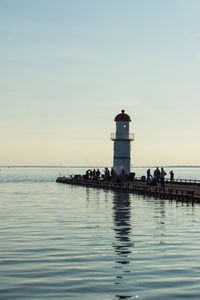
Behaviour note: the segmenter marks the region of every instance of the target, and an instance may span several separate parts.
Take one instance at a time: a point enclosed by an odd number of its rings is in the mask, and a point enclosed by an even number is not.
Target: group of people
[[[125,179],[129,180],[131,180],[126,178],[127,174],[125,177],[125,170],[122,168],[120,175],[116,174],[113,168],[112,167],[110,171],[106,166],[105,168],[102,175],[99,169],[92,169],[94,170],[89,169],[86,171],[85,178],[87,180],[92,180],[99,181],[100,179],[104,181],[117,181],[124,182]],[[149,168],[147,171],[147,176],[146,181],[147,179],[147,185],[155,185],[159,182],[162,188],[166,187],[165,186],[165,177],[167,174],[164,169],[163,166],[160,170],[158,167],[153,171],[153,175],[151,175],[151,171]],[[170,176],[170,181],[173,182],[174,180],[174,173],[172,170],[169,172]],[[142,176],[144,179],[145,180],[145,176]]]
[[[90,170],[89,168],[86,172],[85,177],[86,180],[92,179],[93,180],[99,180],[101,175],[101,173],[99,169],[95,170],[97,169]]]
[[[116,176],[116,174],[113,167],[111,168],[111,172],[107,167],[104,169],[104,173],[103,180],[108,181],[109,181],[113,180]]]
[[[110,181],[114,180],[118,178],[121,178],[123,180],[125,176],[125,172],[123,168],[121,171],[121,173],[118,177],[113,168],[112,167],[110,171],[106,166],[104,170],[102,175],[99,169],[92,169],[94,170],[89,169],[86,171],[85,178],[87,180],[92,180],[99,181],[101,178],[104,181]]]
[[[155,185],[158,183],[156,182],[160,182],[161,187],[164,188],[165,186],[165,177],[167,174],[162,166],[161,171],[158,167],[154,170],[153,175],[152,177],[151,172],[151,171],[149,168],[147,171],[147,184],[150,185]],[[173,182],[174,180],[174,173],[172,169],[169,173],[170,175],[170,181]]]

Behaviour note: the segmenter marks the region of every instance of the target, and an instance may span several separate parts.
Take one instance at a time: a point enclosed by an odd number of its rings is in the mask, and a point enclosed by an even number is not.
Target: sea
[[[115,300],[122,299],[174,300],[183,299],[200,299],[200,204],[179,202],[127,193],[56,183],[56,178],[61,175],[70,176],[74,174],[84,174],[89,167],[0,167],[0,299],[4,300],[11,299],[88,299]],[[200,167],[174,168],[175,178],[184,179],[200,179]],[[132,169],[138,177],[146,174],[147,167],[138,167]],[[165,168],[168,174],[171,168]]]

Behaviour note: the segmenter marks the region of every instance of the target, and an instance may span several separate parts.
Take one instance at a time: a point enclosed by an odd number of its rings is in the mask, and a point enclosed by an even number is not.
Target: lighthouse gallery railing
[[[134,139],[134,134],[133,133],[129,133],[129,135],[125,137],[122,137],[116,136],[116,133],[111,133],[111,140],[117,140],[115,139],[121,140],[119,139],[124,140],[128,140],[133,141]]]

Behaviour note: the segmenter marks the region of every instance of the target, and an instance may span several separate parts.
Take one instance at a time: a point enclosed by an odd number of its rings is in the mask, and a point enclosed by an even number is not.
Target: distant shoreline
[[[63,166],[43,166],[37,165],[39,166],[23,165],[16,166],[10,165],[2,165],[0,168],[104,168],[105,166],[106,165],[102,166],[95,165],[91,166],[67,166],[69,165]],[[157,165],[153,166],[134,166],[131,168],[154,168],[158,167],[171,168],[200,168],[200,166],[188,165],[172,165],[166,166],[160,165]],[[110,167],[112,166],[107,166]]]

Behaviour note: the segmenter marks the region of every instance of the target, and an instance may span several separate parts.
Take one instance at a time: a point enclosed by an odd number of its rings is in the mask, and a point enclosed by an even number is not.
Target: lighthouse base
[[[123,168],[125,173],[127,176],[130,172],[130,158],[114,157],[113,167],[116,174],[119,175],[120,175],[120,174]]]

